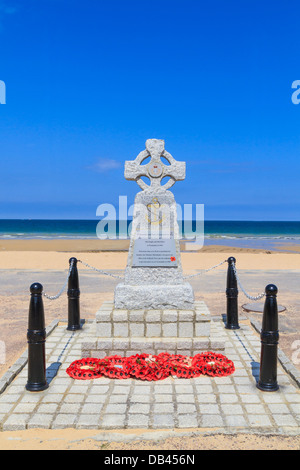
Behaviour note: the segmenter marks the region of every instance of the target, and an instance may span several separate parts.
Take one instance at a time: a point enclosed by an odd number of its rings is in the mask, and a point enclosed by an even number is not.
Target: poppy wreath
[[[203,373],[197,369],[193,363],[193,357],[177,354],[177,355],[166,353],[161,353],[158,357],[158,361],[167,369],[170,375],[175,376],[181,378],[191,378],[200,376]]]
[[[66,371],[69,376],[75,379],[84,380],[89,380],[94,378],[98,378],[104,376],[100,370],[100,360],[93,358],[85,358],[80,360],[76,360],[68,367]]]
[[[200,372],[200,374],[212,376],[224,376],[232,374],[235,370],[234,363],[225,356],[224,355],[210,352],[206,352],[195,355],[192,360],[193,366],[196,370]]]
[[[102,359],[88,358],[74,361],[66,370],[67,374],[74,379],[87,380],[104,376],[116,379],[124,379],[132,377],[143,380],[154,381],[161,380],[171,375],[181,378],[190,378],[197,377],[201,375],[218,376],[220,377],[232,374],[235,370],[234,363],[225,356],[221,354],[210,352],[206,352],[197,354],[193,357],[164,352],[157,355],[143,354],[137,354],[126,358],[117,355],[113,356],[109,356]]]
[[[115,379],[126,379],[130,377],[128,359],[120,356],[116,355],[114,356],[106,357],[101,360],[100,370],[103,375]]]
[[[129,366],[130,375],[134,377],[138,378],[142,380],[154,381],[163,379],[169,376],[169,372],[163,365],[161,361],[159,361],[158,356],[154,355],[146,354],[136,354],[138,355],[131,356],[127,358]]]

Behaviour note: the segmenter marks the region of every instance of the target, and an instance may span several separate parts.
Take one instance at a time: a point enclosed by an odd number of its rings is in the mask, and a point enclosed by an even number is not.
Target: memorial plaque
[[[132,267],[177,267],[178,265],[177,261],[176,246],[174,239],[137,239],[134,246]]]

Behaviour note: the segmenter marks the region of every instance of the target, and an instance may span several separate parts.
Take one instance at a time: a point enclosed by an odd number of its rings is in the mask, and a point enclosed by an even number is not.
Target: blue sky
[[[6,83],[6,104],[0,106],[0,218],[95,218],[97,206],[103,203],[117,204],[119,195],[127,195],[130,206],[139,186],[124,179],[124,160],[133,160],[144,147],[147,138],[164,138],[167,150],[178,160],[187,161],[187,176],[185,181],[176,183],[172,190],[178,203],[204,203],[206,219],[249,220],[300,220],[299,162],[300,148],[300,106],[292,103],[292,83],[300,78],[299,1],[259,0],[216,0],[211,2],[199,0],[88,0],[84,2],[73,0],[0,0],[0,79]]]

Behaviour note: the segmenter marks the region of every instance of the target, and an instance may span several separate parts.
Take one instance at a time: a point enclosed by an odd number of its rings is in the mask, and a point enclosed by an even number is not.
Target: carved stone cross
[[[146,144],[146,149],[139,154],[135,160],[125,162],[125,179],[135,181],[143,189],[135,195],[133,216],[128,257],[124,281],[116,286],[114,301],[115,308],[124,309],[188,309],[193,307],[194,299],[193,289],[189,283],[184,282],[180,252],[180,237],[177,219],[177,207],[174,195],[169,189],[176,181],[185,180],[186,162],[177,162],[165,149],[165,141],[156,139],[147,139]],[[142,177],[148,177],[150,181],[149,185],[143,181]],[[170,178],[166,183],[162,182],[163,177]],[[149,163],[144,162],[148,157]]]
[[[146,149],[139,154],[135,160],[125,162],[125,179],[136,181],[139,186],[144,190],[161,188],[166,190],[173,186],[176,181],[180,181],[185,179],[186,166],[185,162],[179,162],[174,159],[171,154],[165,150],[165,144],[163,140],[153,139],[148,139],[146,142]],[[143,176],[148,177],[150,181],[150,185],[147,185],[142,179]],[[171,178],[163,185],[160,183],[165,176]],[[142,162],[150,156],[151,158],[150,163],[142,165]],[[162,162],[161,157],[163,157],[170,163],[167,165]]]

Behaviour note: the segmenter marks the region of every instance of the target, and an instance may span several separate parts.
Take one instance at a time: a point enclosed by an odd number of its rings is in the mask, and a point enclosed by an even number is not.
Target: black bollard
[[[68,281],[68,289],[67,293],[68,297],[68,325],[67,330],[73,331],[81,329],[80,314],[80,304],[79,300],[80,296],[79,281],[77,266],[77,259],[73,257],[69,259],[70,267],[72,265]]]
[[[43,286],[38,283],[33,283],[30,288],[31,296],[29,310],[29,315],[27,336],[28,344],[28,380],[25,388],[29,391],[36,392],[42,391],[48,388],[48,385],[46,379],[46,370],[45,349],[46,335],[43,303],[42,296]]]
[[[263,391],[276,391],[279,387],[277,381],[277,362],[279,334],[278,327],[278,315],[277,298],[276,298],[278,290],[276,286],[272,284],[265,287],[266,296],[263,314],[261,336],[261,348],[260,371],[259,380],[256,387]]]
[[[228,329],[239,329],[238,318],[238,295],[237,280],[234,271],[234,266],[237,260],[233,257],[229,257],[227,261],[228,261],[227,282],[226,294],[227,300],[227,316],[225,328]]]

